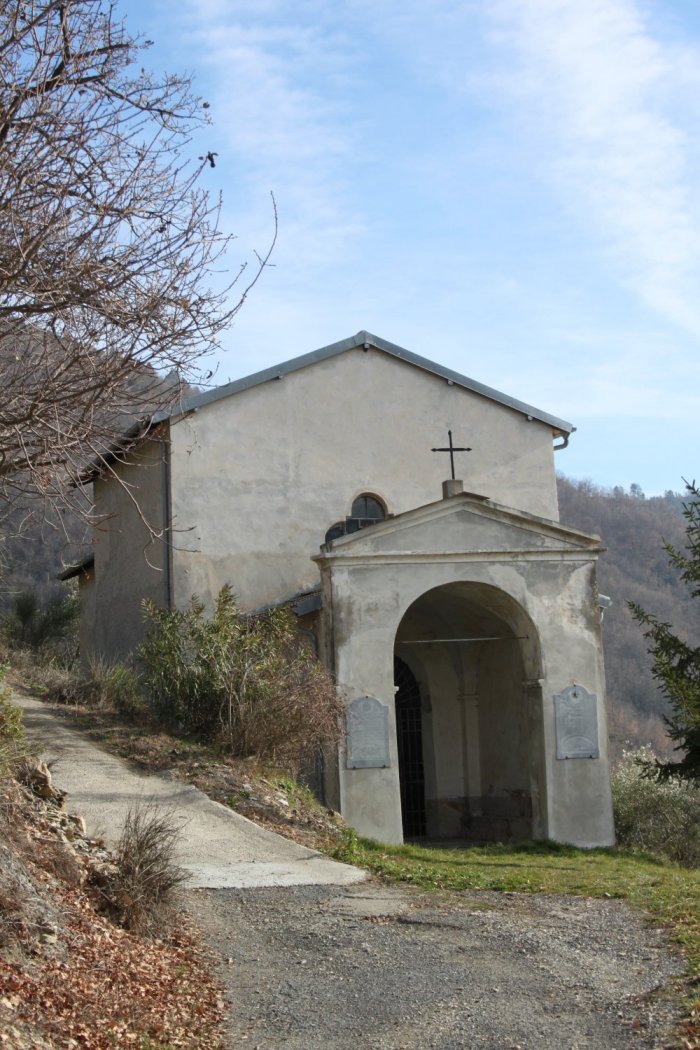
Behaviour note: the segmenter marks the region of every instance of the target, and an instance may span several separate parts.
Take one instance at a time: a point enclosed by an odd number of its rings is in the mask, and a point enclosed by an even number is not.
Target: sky
[[[226,382],[366,330],[574,424],[578,430],[555,462],[561,472],[605,486],[639,484],[647,495],[677,490],[700,473],[700,4],[689,0],[255,0],[121,0],[130,31],[155,41],[145,60],[152,68],[191,73],[214,121],[191,148],[217,153],[216,168],[203,173],[203,186],[224,198],[222,225],[237,236],[227,262],[232,272],[266,248],[273,231],[272,192],[279,212],[279,235],[271,263],[223,339],[214,382]],[[436,444],[445,428],[436,419]]]

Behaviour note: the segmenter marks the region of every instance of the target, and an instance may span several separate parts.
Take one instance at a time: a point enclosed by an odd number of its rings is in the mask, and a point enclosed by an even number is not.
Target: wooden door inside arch
[[[426,836],[425,772],[424,774],[422,708],[419,684],[406,662],[396,657],[394,663],[396,724],[403,834],[405,839],[414,839]]]

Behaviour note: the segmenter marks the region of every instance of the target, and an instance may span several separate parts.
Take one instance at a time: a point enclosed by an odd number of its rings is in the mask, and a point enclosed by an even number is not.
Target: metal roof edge
[[[61,573],[57,574],[56,579],[63,582],[78,576],[94,565],[95,558],[94,551],[85,556],[76,564],[66,567]]]
[[[249,616],[253,616],[260,615],[286,605],[293,606],[297,615],[305,615],[297,611],[297,606],[306,602],[310,599],[314,599],[318,598],[318,604],[313,611],[321,607],[322,589],[320,583],[307,588],[300,590],[289,596],[283,598],[275,599],[253,609],[245,611],[244,615]]]
[[[563,434],[570,434],[576,429],[572,424],[450,369],[379,337],[365,330],[361,330],[355,335],[231,382],[225,385],[183,401],[176,410],[162,410],[152,417],[152,425],[169,418],[177,418],[212,403],[270,381],[278,380],[287,375],[313,364],[359,347],[373,347],[470,391],[478,394],[550,426]]]
[[[457,385],[495,401],[549,425],[565,433],[573,433],[576,429],[573,424],[543,411],[480,382],[389,342],[365,332],[359,333],[368,337],[367,341],[378,348]]]

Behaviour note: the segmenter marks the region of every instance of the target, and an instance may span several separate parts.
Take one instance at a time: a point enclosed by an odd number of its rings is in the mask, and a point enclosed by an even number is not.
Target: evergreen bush
[[[259,615],[242,614],[228,585],[218,593],[212,617],[205,616],[204,605],[194,596],[188,610],[167,611],[145,603],[150,629],[139,653],[144,669],[143,679],[151,708],[161,721],[191,735],[215,738],[238,756],[253,755],[281,763],[292,769],[300,769],[317,750],[338,739],[343,709],[332,682],[298,632],[293,612],[284,606]]]
[[[30,649],[35,651],[52,647],[69,656],[77,654],[77,628],[79,616],[79,601],[76,589],[67,594],[55,595],[42,603],[36,591],[26,591],[14,596],[9,610],[3,618],[0,626],[3,639],[13,649]]]
[[[654,776],[655,758],[653,751],[648,747],[633,751],[624,751],[622,760],[612,775],[613,801],[617,836],[619,845],[658,854],[689,867],[700,867],[700,785],[676,776],[669,776],[662,780]]]

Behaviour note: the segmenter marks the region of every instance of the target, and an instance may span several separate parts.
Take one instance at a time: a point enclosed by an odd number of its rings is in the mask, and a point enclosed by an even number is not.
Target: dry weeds
[[[28,790],[6,779],[3,783],[4,803],[0,815],[0,1046],[14,1050],[113,1050],[124,1046],[184,1048],[188,1050],[212,1050],[219,1047],[223,1008],[219,985],[211,976],[213,965],[184,916],[147,938],[117,925],[101,906],[103,895],[94,887],[92,872],[109,865],[109,857],[99,842],[81,837],[72,821],[55,802],[32,798]]]

